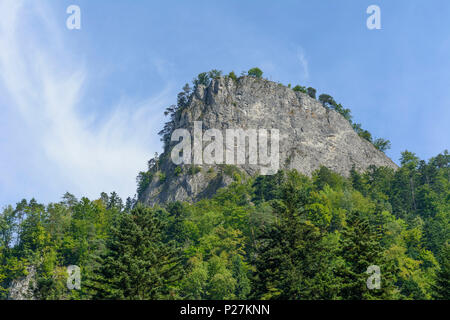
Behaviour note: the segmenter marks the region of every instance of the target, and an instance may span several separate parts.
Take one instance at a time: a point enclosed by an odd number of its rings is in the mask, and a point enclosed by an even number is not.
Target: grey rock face
[[[13,280],[11,285],[9,289],[8,299],[13,300],[35,300],[34,294],[34,290],[36,286],[36,267],[29,267],[27,271],[29,272],[26,276],[16,280]]]
[[[307,95],[270,81],[246,76],[235,81],[229,78],[214,79],[208,87],[198,86],[187,108],[182,111],[175,124],[175,128],[183,128],[193,132],[193,121],[202,121],[203,131],[214,128],[221,130],[225,141],[225,129],[279,129],[279,169],[295,169],[309,176],[322,165],[347,177],[353,165],[359,171],[365,171],[370,165],[390,167],[396,169],[397,165],[370,143],[357,135],[347,120],[335,111],[323,107],[321,103]],[[158,169],[162,174],[155,174],[151,183],[139,200],[150,205],[170,201],[196,201],[202,198],[211,196],[220,188],[230,184],[233,180],[229,172],[230,168],[223,165],[204,165],[192,171],[192,165],[184,165],[182,171],[175,174],[176,167],[172,162],[169,152],[161,155]],[[235,166],[249,175],[256,175],[261,166],[249,165],[246,160],[246,164]]]

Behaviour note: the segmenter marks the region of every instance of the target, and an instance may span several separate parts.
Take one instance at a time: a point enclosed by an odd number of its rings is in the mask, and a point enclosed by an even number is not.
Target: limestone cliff
[[[174,121],[173,129],[184,128],[193,133],[194,121],[202,121],[203,131],[210,129],[218,129],[224,131],[228,129],[279,129],[279,169],[295,169],[309,176],[322,165],[347,177],[353,165],[359,171],[364,171],[371,165],[398,168],[384,153],[378,150],[369,142],[359,137],[347,120],[335,111],[324,107],[321,103],[305,94],[273,82],[248,76],[244,76],[236,80],[226,77],[221,77],[212,81],[209,86],[199,85],[191,96],[186,107],[181,110]],[[182,165],[178,168],[172,161],[170,152],[176,143],[172,142],[152,169],[152,179],[145,191],[139,195],[139,201],[149,204],[161,203],[178,200],[185,201],[194,201],[213,195],[217,189],[232,183],[232,171],[238,169],[250,175],[258,174],[260,166],[246,163],[231,167],[226,165]]]

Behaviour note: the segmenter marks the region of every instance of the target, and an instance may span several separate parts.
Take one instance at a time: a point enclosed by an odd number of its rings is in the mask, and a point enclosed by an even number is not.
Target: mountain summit
[[[149,161],[149,172],[141,173],[138,179],[140,185],[138,189],[139,201],[149,204],[164,203],[170,201],[194,201],[211,196],[220,188],[233,182],[233,173],[238,171],[251,175],[259,174],[268,167],[252,163],[251,158],[256,159],[256,149],[250,147],[251,139],[244,139],[247,149],[239,162],[239,155],[231,165],[227,155],[238,147],[226,145],[229,130],[251,133],[256,132],[259,146],[267,141],[272,143],[267,151],[278,162],[269,164],[269,169],[295,169],[304,174],[310,175],[322,165],[342,175],[348,176],[353,166],[357,171],[366,171],[370,165],[397,168],[396,164],[370,142],[360,137],[346,118],[334,110],[326,107],[321,103],[307,94],[268,80],[253,76],[231,77],[216,77],[205,84],[197,83],[192,93],[187,89],[178,96],[178,105],[168,109],[172,117],[162,132],[165,147],[162,155]],[[174,162],[174,148],[179,148],[182,134],[173,135],[183,129],[191,134],[187,142],[184,136],[184,142],[193,146],[183,151],[179,155],[189,160],[182,163]],[[213,151],[213,157],[221,159],[215,164],[202,160],[207,147],[212,142],[224,144],[223,152]],[[206,132],[224,133],[221,137],[212,137]]]

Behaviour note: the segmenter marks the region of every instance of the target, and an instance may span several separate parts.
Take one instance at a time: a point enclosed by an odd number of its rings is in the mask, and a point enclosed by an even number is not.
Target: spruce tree
[[[345,262],[338,272],[341,285],[340,294],[342,299],[351,300],[382,299],[389,299],[393,297],[393,279],[393,267],[387,263],[384,257],[384,251],[380,243],[381,236],[377,232],[375,228],[371,225],[366,217],[362,217],[359,213],[351,213],[341,236],[341,256]],[[379,289],[369,289],[366,282],[371,275],[366,272],[370,266],[378,266],[380,269],[380,276],[381,280]]]
[[[180,251],[175,246],[174,242],[163,242],[163,231],[164,227],[161,221],[155,217],[154,210],[139,205],[129,213],[124,213],[118,220],[111,232],[111,238],[107,241],[106,252],[101,258],[100,266],[92,282],[95,283],[98,294],[96,298],[109,299],[123,299],[142,300],[168,298],[171,293],[171,288],[182,276],[180,260]]]
[[[442,250],[442,258],[441,267],[437,275],[436,283],[434,286],[434,298],[440,300],[450,300],[450,244],[446,243]]]
[[[306,219],[304,207],[307,203],[308,185],[301,182],[295,175],[291,175],[288,182],[282,186],[281,199],[272,202],[273,211],[276,216],[275,223],[265,229],[258,240],[259,244],[255,261],[256,271],[254,281],[255,298],[270,299],[332,299],[337,297],[337,287],[334,275],[335,252],[333,246],[324,239],[325,232]]]

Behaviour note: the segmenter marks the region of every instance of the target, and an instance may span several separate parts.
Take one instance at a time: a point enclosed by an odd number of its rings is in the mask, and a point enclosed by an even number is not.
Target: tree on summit
[[[253,68],[248,71],[248,75],[256,78],[262,78],[263,72],[262,70],[256,67],[254,68]]]
[[[307,89],[307,93],[311,98],[316,99],[316,95],[317,91],[315,88],[309,87]]]
[[[337,105],[336,100],[335,102],[334,98],[327,94],[321,94],[319,97],[319,101],[321,102],[323,106],[328,108],[332,108]]]

